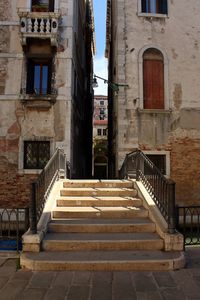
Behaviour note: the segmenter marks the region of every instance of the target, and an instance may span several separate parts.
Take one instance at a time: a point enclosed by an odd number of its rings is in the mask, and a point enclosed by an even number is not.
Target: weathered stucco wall
[[[200,2],[195,0],[190,3],[186,0],[176,1],[168,0],[168,16],[159,18],[138,15],[139,1],[123,0],[112,0],[112,12],[114,20],[112,25],[113,45],[113,78],[115,82],[129,84],[128,88],[121,88],[114,101],[115,128],[114,135],[116,134],[116,172],[120,167],[126,154],[139,147],[144,150],[155,151],[170,151],[171,176],[177,183],[177,200],[181,202],[200,203],[200,187],[199,172],[200,146],[199,133],[200,87],[199,83],[200,65],[200,48],[199,16]],[[143,110],[143,101],[142,52],[149,47],[156,47],[163,53],[165,70],[165,109],[161,112]],[[187,162],[190,155],[192,157],[191,162]]]

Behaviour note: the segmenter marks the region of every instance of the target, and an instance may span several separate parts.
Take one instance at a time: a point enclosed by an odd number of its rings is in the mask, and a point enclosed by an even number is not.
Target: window
[[[52,64],[52,60],[50,59],[43,60],[41,59],[28,59],[27,72],[27,86],[26,91],[27,89],[27,94],[33,94],[42,95],[51,94],[51,88]]]
[[[54,0],[32,0],[32,11],[35,12],[53,12],[54,10]]]
[[[143,91],[144,109],[164,109],[164,59],[162,53],[158,50],[154,48],[150,48],[145,51],[143,55]]]
[[[43,169],[49,160],[50,158],[50,142],[48,141],[25,141],[24,144],[24,169]]]
[[[97,135],[100,136],[101,136],[101,129],[97,129]]]
[[[103,135],[106,136],[107,134],[107,130],[105,129],[103,129]]]
[[[141,9],[142,13],[162,14],[166,14],[168,13],[167,0],[141,0]]]
[[[146,154],[147,156],[154,164],[160,171],[163,175],[166,175],[166,155],[162,155]],[[147,166],[146,165],[144,172],[145,170],[145,174],[147,175],[151,173]]]
[[[102,99],[100,102],[101,107],[102,106],[104,105],[104,101]]]

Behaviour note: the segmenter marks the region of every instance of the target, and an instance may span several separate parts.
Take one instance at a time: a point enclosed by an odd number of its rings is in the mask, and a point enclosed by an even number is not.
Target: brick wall
[[[200,139],[194,139],[185,138],[179,139],[173,141],[171,145],[171,178],[175,180],[176,184],[176,198],[178,203],[188,205],[193,205],[197,204],[200,205],[200,145]]]
[[[9,163],[6,159],[5,157],[0,157],[0,172],[1,176],[0,187],[0,207],[3,208],[13,208],[11,207],[20,208],[27,207],[29,204],[30,199],[31,195],[31,182],[32,182],[36,179],[36,175],[22,175],[18,174],[18,172],[17,165]]]

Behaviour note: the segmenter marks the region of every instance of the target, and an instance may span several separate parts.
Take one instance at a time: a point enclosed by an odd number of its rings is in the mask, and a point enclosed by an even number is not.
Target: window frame
[[[52,93],[52,71],[53,61],[52,57],[45,58],[31,57],[27,57],[27,62],[26,89],[26,93],[32,95],[42,96],[51,95]],[[40,70],[39,87],[39,92],[36,91],[35,84],[35,68],[36,66],[40,66]],[[46,80],[47,80],[46,92],[44,94],[43,91],[43,86],[42,88],[44,81],[43,76],[43,72],[44,66],[48,66],[48,72]]]
[[[23,159],[23,169],[26,170],[40,170],[44,168],[46,166],[45,165],[41,165],[39,160],[40,158],[40,144],[46,144],[48,147],[48,155],[49,153],[46,164],[49,160],[51,153],[51,144],[49,140],[47,141],[48,140],[41,141],[43,140],[24,140],[23,143],[23,148],[24,152]],[[27,161],[27,147],[31,144],[35,146],[36,144],[37,148],[36,150],[37,154],[36,160],[36,164],[32,166],[29,165]]]
[[[40,6],[42,5],[38,3],[39,4],[35,3],[34,5],[34,2],[39,2],[39,0],[31,0],[31,11],[34,12],[54,12],[55,10],[55,0],[48,0],[48,4],[44,6]]]
[[[162,150],[158,151],[154,150],[149,151],[147,150],[142,150],[144,154],[148,156],[149,155],[154,155],[159,156],[157,155],[165,156],[165,160],[166,174],[162,174],[167,178],[170,178],[170,151],[166,151]]]
[[[155,12],[157,13],[146,12],[142,12],[142,0],[138,0],[138,16],[145,17],[150,17],[161,18],[165,18],[169,17],[169,2],[170,1],[166,0],[167,2],[167,14],[159,13]]]
[[[141,110],[148,111],[152,112],[153,110],[158,111],[169,111],[171,106],[171,104],[169,96],[169,61],[166,52],[160,47],[154,44],[151,44],[144,47],[139,51],[138,60],[138,66],[139,74],[138,72],[139,86],[139,99],[140,99],[138,108]],[[164,109],[144,109],[144,97],[143,78],[143,55],[146,50],[152,48],[154,48],[158,50],[162,53],[164,60]]]

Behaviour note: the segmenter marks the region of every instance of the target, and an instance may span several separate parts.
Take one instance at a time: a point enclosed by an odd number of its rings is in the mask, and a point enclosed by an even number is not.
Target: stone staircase
[[[137,195],[137,191],[134,187],[134,182],[126,180],[106,180],[102,181],[94,180],[65,180],[59,196],[56,200],[56,204],[51,213],[51,219],[49,223],[47,232],[41,244],[42,251],[38,253],[24,252],[21,256],[21,266],[27,268],[34,270],[166,270],[178,268],[180,258],[180,252],[164,252],[164,240],[157,234],[155,223],[150,220],[148,210],[142,205],[142,201]]]

